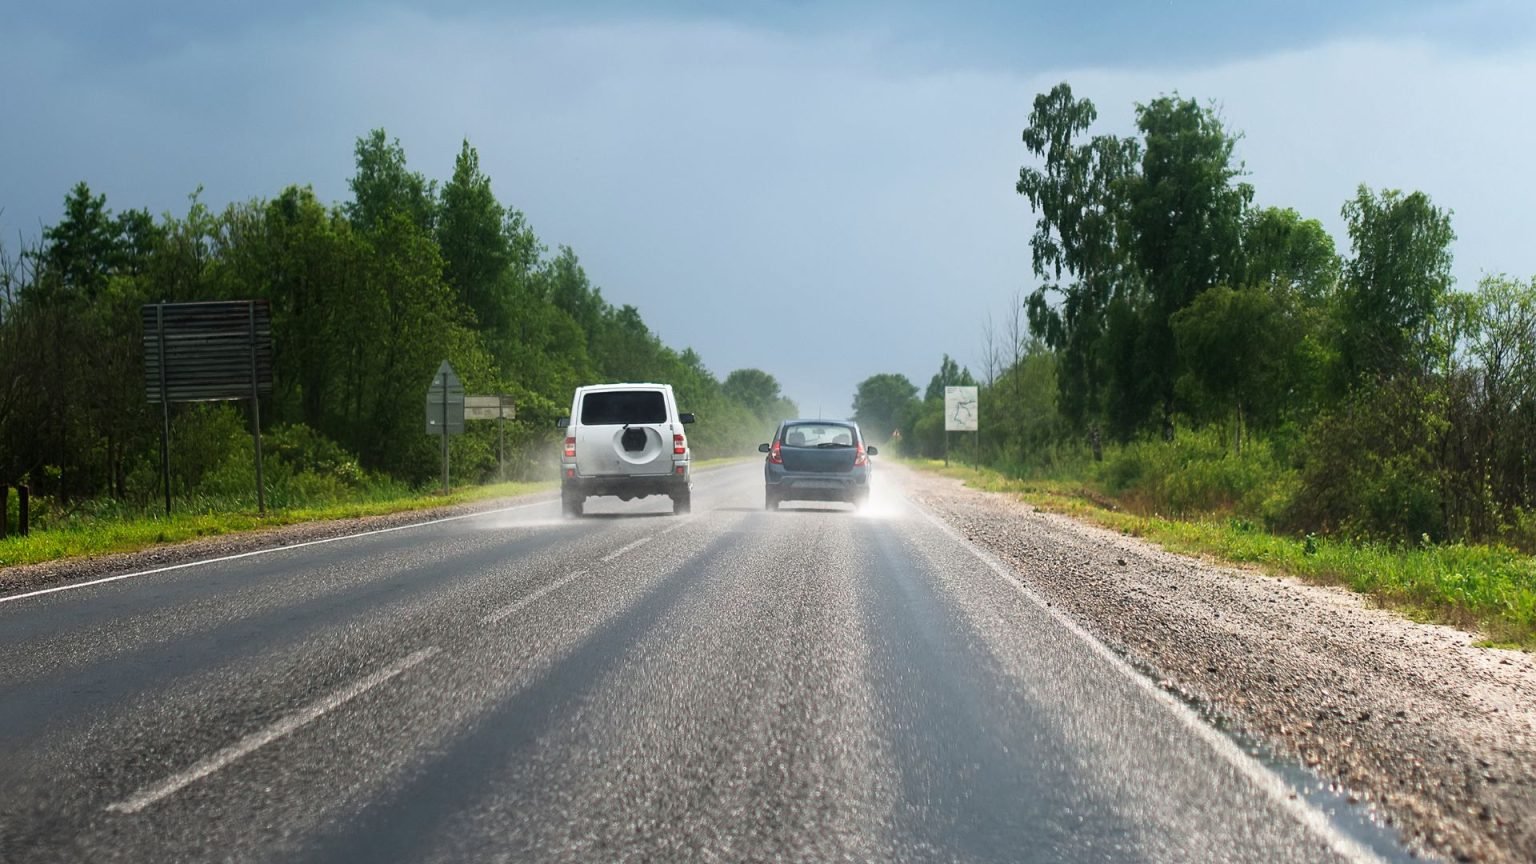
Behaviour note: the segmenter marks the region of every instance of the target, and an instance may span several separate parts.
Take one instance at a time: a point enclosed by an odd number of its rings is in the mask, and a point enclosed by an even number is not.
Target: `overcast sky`
[[[1454,213],[1456,279],[1466,289],[1489,271],[1536,276],[1536,110],[1536,5],[1524,0],[1236,3],[1227,2],[973,3],[670,2],[640,12],[633,3],[351,3],[274,0],[263,4],[54,2],[11,7],[0,39],[0,230],[9,249],[57,220],[65,192],[83,179],[112,207],[184,213],[188,194],[200,186],[209,205],[276,195],[286,184],[312,184],[324,201],[345,200],[355,138],[379,126],[401,141],[414,170],[446,180],[462,138],[475,145],[499,199],[524,211],[546,244],[570,244],[611,303],[632,303],[669,345],[696,348],[718,377],[745,366],[772,372],[806,413],[846,414],[856,383],[874,372],[900,372],[924,386],[946,351],[977,370],[983,321],[1008,315],[1013,294],[1033,289],[1027,242],[1034,216],[1012,186],[1027,155],[1019,139],[1034,95],[1065,79],[1097,104],[1104,130],[1131,133],[1134,103],[1172,92],[1220,103],[1262,204],[1290,206],[1323,221],[1346,251],[1339,210],[1358,184],[1423,190]]]

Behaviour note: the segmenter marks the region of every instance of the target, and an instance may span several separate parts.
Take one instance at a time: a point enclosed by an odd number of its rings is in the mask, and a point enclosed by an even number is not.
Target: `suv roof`
[[[609,390],[616,390],[653,389],[658,390],[671,388],[670,384],[635,382],[633,383],[617,383],[594,385],[587,385],[576,388],[578,391],[585,392]]]

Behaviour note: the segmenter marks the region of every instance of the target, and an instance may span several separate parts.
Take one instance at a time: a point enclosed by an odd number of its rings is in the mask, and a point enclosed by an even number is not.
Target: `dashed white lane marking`
[[[945,534],[954,540],[1032,603],[1067,630],[1082,640],[1093,653],[1167,709],[1184,726],[1282,808],[1331,846],[1337,854],[1349,861],[1386,864],[1380,856],[1340,831],[1321,810],[1294,794],[1284,781],[1225,735],[1204,722],[1192,709],[1159,687],[1059,609],[1046,603],[1042,597],[1018,579],[1007,566],[918,503],[912,500],[913,509]]]
[[[74,590],[133,578],[246,558],[254,556],[382,534],[459,520],[475,518],[549,505],[549,500],[505,507],[380,529],[290,544],[214,558],[206,559],[43,589],[4,597],[0,597],[0,604],[60,592]]]
[[[491,613],[481,619],[483,625],[495,624],[531,605],[548,594],[559,589],[581,577],[587,574],[587,570],[577,570],[558,580],[535,591],[530,595]]]
[[[538,589],[531,594],[491,613],[481,619],[481,625],[489,625],[497,623],[531,605],[546,595],[559,589],[588,574],[588,570],[577,570],[555,582]],[[680,528],[682,524],[676,524],[650,537],[645,537],[631,543],[600,559],[602,563],[610,562],[625,553],[658,537],[664,536]]]
[[[417,651],[387,667],[349,685],[208,757],[182,772],[175,774],[127,799],[110,805],[106,809],[110,812],[128,814],[136,813],[266,745],[300,728],[439,653],[437,647],[429,647]]]
[[[634,549],[651,541],[655,537],[643,537],[624,546],[605,556],[600,559],[600,563],[608,563]]]

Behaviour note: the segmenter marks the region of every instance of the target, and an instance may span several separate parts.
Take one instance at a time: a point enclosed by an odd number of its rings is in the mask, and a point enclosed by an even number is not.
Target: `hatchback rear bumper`
[[[868,471],[858,470],[841,474],[789,472],[771,464],[765,472],[766,487],[780,500],[804,500],[849,501],[868,494]]]

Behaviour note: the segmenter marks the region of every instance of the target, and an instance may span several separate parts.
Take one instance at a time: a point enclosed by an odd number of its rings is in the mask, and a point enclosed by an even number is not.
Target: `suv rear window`
[[[639,390],[635,391],[604,391],[588,393],[583,396],[580,423],[584,425],[605,425],[650,424],[667,422],[667,413],[663,392],[654,390]]]

